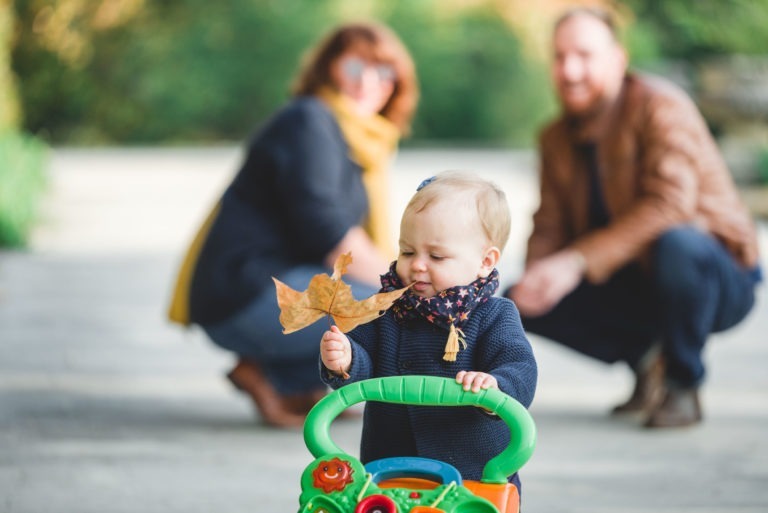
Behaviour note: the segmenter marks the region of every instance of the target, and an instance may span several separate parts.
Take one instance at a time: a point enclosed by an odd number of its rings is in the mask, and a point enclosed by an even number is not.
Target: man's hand
[[[481,389],[498,388],[497,380],[491,375],[486,373],[474,371],[459,371],[456,377],[456,382],[462,384],[465,391],[469,391],[470,389],[475,393],[479,392]]]
[[[556,253],[532,263],[526,270],[521,279],[513,289],[511,293],[511,298],[515,303],[522,315],[534,317],[545,314],[560,302],[564,297],[578,286],[582,278],[585,268],[585,263],[583,255],[577,251],[568,249]]]
[[[335,326],[332,326],[329,331],[326,331],[321,338],[320,349],[321,360],[326,367],[335,374],[342,376],[347,377],[351,366],[351,345],[348,338]]]

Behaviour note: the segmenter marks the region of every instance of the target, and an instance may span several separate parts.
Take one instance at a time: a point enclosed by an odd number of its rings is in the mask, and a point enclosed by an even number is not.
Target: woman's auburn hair
[[[337,58],[353,47],[364,56],[374,61],[391,65],[395,72],[394,87],[392,95],[379,113],[396,125],[404,135],[409,134],[411,123],[418,102],[419,88],[413,60],[405,46],[394,32],[382,24],[371,22],[356,22],[342,25],[332,31],[306,54],[291,91],[294,96],[317,94],[323,88],[328,87],[337,88],[331,77],[331,67]]]

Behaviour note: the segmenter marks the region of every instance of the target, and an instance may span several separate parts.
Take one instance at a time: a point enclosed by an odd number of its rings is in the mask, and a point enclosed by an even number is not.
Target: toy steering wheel
[[[510,432],[510,444],[499,454],[487,462],[482,472],[481,483],[507,483],[507,477],[518,471],[530,458],[534,450],[536,435],[535,425],[528,411],[516,400],[497,389],[486,389],[478,392],[464,391],[462,385],[453,379],[430,376],[409,375],[369,379],[349,384],[331,393],[318,402],[308,415],[304,427],[304,439],[307,447],[315,458],[332,453],[347,454],[330,439],[329,428],[332,421],[349,406],[366,401],[375,401],[400,404],[440,406],[475,406],[484,408],[499,416],[506,424]]]

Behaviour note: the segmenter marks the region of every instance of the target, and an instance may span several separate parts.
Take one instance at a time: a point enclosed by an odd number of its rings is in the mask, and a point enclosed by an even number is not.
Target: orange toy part
[[[484,498],[496,506],[500,513],[519,513],[519,509],[520,499],[517,487],[512,483],[501,484],[485,483],[469,480],[464,480],[463,485],[473,493],[478,496]]]
[[[348,462],[340,460],[339,458],[334,458],[328,461],[321,461],[317,468],[313,472],[313,486],[321,489],[326,493],[343,490],[347,485],[353,481],[353,470]]]
[[[416,506],[409,511],[409,513],[445,513],[445,510],[440,509],[438,508],[434,508],[427,506]]]
[[[392,488],[400,488],[418,490],[427,490],[436,488],[440,483],[427,479],[411,477],[398,477],[396,478],[390,478],[378,483],[378,486],[383,489]]]

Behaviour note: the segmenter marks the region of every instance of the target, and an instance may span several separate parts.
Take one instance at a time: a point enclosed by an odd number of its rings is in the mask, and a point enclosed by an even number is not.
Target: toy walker
[[[302,473],[299,513],[519,513],[518,488],[506,478],[518,471],[530,458],[534,449],[536,435],[534,422],[526,409],[516,400],[497,389],[482,390],[476,393],[464,391],[462,386],[452,379],[429,376],[394,376],[356,382],[336,390],[318,402],[308,415],[304,427],[304,437],[307,448],[316,459]],[[414,457],[395,457],[373,461],[364,466],[359,460],[342,451],[329,437],[329,426],[336,416],[350,406],[365,401],[376,401],[402,404],[440,406],[475,406],[484,408],[499,416],[510,430],[510,444],[499,454],[485,464],[480,481],[464,480],[455,467],[437,460]]]

